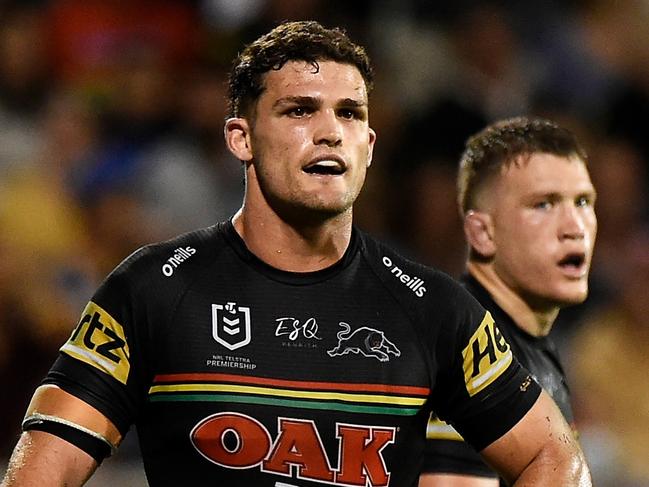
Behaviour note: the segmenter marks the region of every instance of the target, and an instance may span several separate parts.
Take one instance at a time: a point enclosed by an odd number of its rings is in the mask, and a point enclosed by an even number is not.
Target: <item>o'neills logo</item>
[[[420,298],[424,296],[427,289],[423,286],[424,282],[421,278],[414,276],[410,276],[402,271],[403,270],[393,264],[390,258],[385,255],[382,259],[383,264],[389,269],[391,273],[397,277],[400,281]]]
[[[178,267],[181,263],[188,259],[196,253],[196,249],[189,246],[183,248],[181,247],[177,248],[173,256],[169,258],[166,262],[162,267],[162,272],[166,277],[170,277],[174,274],[174,269]]]

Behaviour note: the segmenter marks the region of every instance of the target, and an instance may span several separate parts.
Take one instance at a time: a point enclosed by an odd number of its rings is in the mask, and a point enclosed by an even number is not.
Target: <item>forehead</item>
[[[359,70],[353,65],[327,60],[317,61],[317,65],[304,61],[290,61],[286,63],[278,70],[272,70],[265,74],[264,81],[264,91],[260,98],[268,98],[275,100],[282,97],[299,96],[310,96],[320,98],[348,98],[367,103],[367,89],[363,78]]]
[[[528,194],[559,193],[575,193],[592,192],[593,188],[586,164],[577,157],[567,157],[544,153],[535,153],[527,157],[519,157],[516,162],[502,167],[497,181],[498,191],[521,195]]]

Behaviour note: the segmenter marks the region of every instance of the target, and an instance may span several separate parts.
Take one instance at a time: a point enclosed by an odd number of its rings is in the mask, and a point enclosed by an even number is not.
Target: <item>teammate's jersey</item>
[[[514,355],[524,367],[528,369],[536,380],[554,399],[569,424],[573,424],[573,414],[570,401],[570,395],[564,372],[560,362],[556,345],[550,337],[535,337],[527,333],[515,324],[511,317],[498,306],[485,288],[471,276],[466,274],[460,279],[464,285],[493,316],[502,334],[510,345]],[[427,429],[427,440],[423,472],[449,473],[493,477],[497,476],[482,460],[476,450],[462,440],[462,436],[451,426],[433,417],[429,422]]]
[[[353,486],[416,486],[425,442],[425,426],[432,408],[455,425],[474,446],[482,448],[510,429],[531,408],[541,391],[522,369],[488,313],[458,284],[444,274],[406,260],[355,228],[347,251],[338,263],[321,271],[305,273],[282,272],[269,266],[248,251],[230,221],[141,249],[124,261],[100,286],[46,379],[97,408],[125,434],[132,423],[137,429],[149,485],[314,487],[320,485]]]

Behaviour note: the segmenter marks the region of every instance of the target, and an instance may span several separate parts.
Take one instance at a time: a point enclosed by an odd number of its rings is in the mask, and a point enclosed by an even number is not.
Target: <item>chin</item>
[[[569,290],[560,293],[556,298],[557,303],[562,307],[575,305],[583,303],[586,299],[588,295],[588,288],[586,287],[584,288]]]
[[[338,199],[336,200],[321,200],[309,202],[305,205],[305,208],[315,213],[319,213],[331,216],[335,216],[344,213],[349,210],[352,206],[353,201],[349,201],[348,199]]]

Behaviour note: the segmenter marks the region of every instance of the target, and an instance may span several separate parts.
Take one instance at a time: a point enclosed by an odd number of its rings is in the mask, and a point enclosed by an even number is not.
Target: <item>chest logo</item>
[[[384,332],[368,327],[364,326],[352,331],[350,326],[344,322],[338,323],[344,328],[337,333],[338,344],[332,349],[327,351],[328,355],[332,357],[343,355],[350,353],[360,354],[367,357],[372,357],[382,362],[388,362],[391,354],[397,357],[401,355],[400,350],[385,336]]]
[[[220,344],[230,350],[236,350],[250,343],[251,339],[250,312],[250,308],[239,306],[238,308],[235,302],[229,302],[225,305],[217,304],[212,304],[212,334],[214,339]]]
[[[223,412],[206,417],[191,430],[190,437],[194,448],[206,459],[222,467],[232,469],[246,469],[255,468],[267,473],[311,481],[323,484],[354,487],[361,486],[388,487],[391,473],[388,469],[383,451],[396,441],[396,428],[336,423],[336,450],[328,455],[315,422],[303,419],[278,417],[278,435],[272,435],[262,423],[253,417],[234,412]],[[338,459],[338,465],[332,464],[332,459]]]

